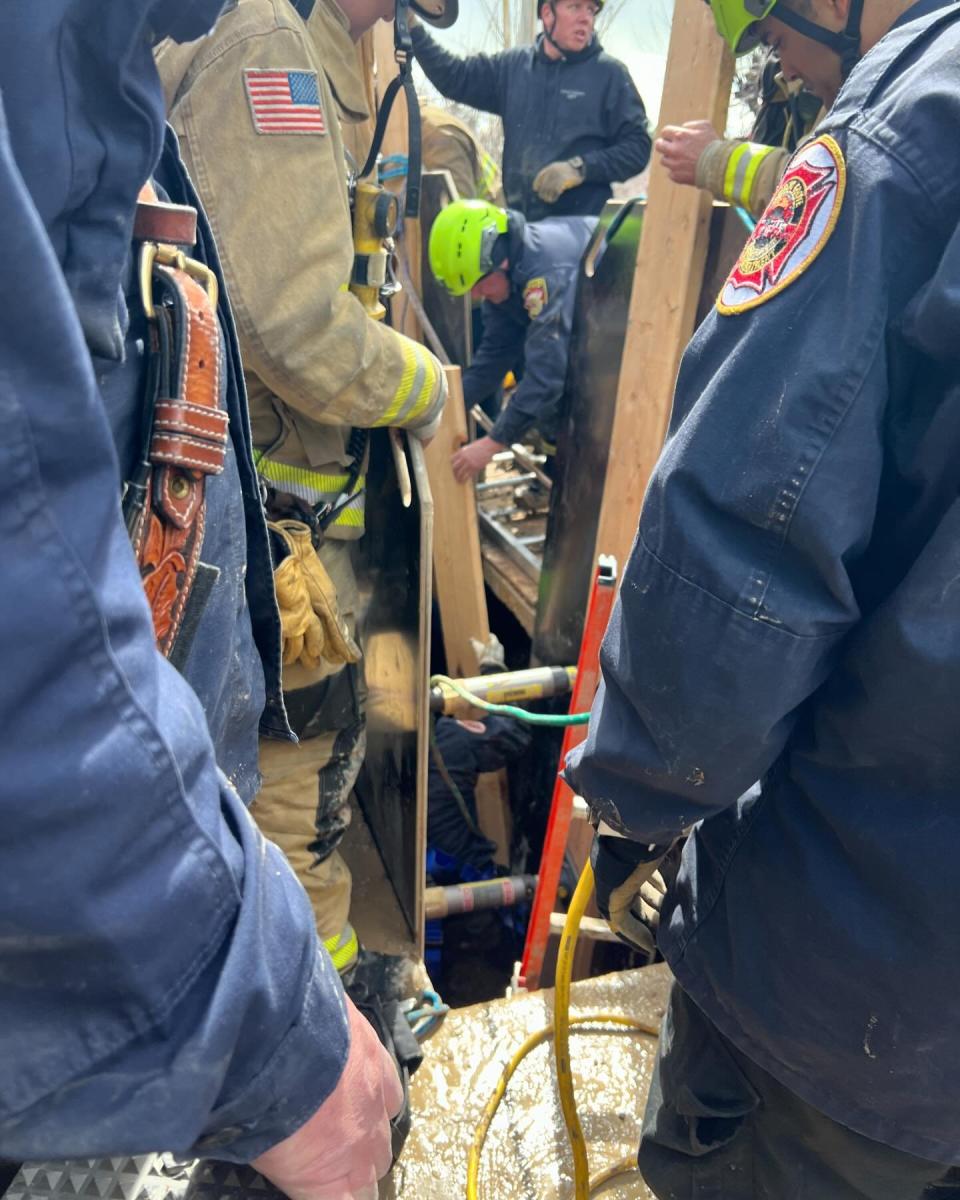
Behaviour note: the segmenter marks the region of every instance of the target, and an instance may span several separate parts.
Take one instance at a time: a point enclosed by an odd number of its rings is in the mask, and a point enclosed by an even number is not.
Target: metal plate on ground
[[[165,1155],[152,1154],[144,1156],[43,1163],[24,1165],[4,1195],[4,1200],[66,1200],[77,1197],[97,1198],[101,1200],[283,1200],[283,1195],[255,1171],[248,1167],[208,1161],[181,1163]]]
[[[552,1023],[553,992],[549,989],[453,1011],[425,1046],[425,1061],[411,1083],[413,1126],[404,1152],[391,1177],[381,1183],[380,1200],[455,1200],[465,1194],[467,1156],[476,1124],[504,1066],[528,1034]],[[484,1200],[573,1200],[573,1186],[550,1043],[535,1049],[518,1069],[492,1124],[481,1163],[479,1196]],[[184,1165],[164,1155],[26,1165],[13,1181],[3,1200],[71,1200],[78,1196],[110,1200],[282,1200],[281,1194],[250,1168],[208,1161]],[[592,1174],[634,1153],[656,1054],[656,1039],[644,1035],[571,1033],[571,1054],[579,1112],[587,1142]],[[573,1014],[613,1012],[659,1025],[672,981],[667,966],[661,965],[575,982],[572,987]],[[608,1200],[654,1200],[637,1174],[612,1182],[601,1194]]]
[[[425,1046],[426,1056],[410,1087],[415,1120],[404,1153],[383,1196],[401,1200],[455,1200],[465,1194],[467,1160],[476,1125],[502,1069],[529,1034],[552,1023],[553,991],[543,990],[454,1011]],[[479,1200],[573,1200],[571,1162],[558,1096],[550,1042],[535,1048],[516,1072],[490,1128],[479,1174]],[[593,1174],[635,1152],[656,1052],[656,1038],[628,1033],[571,1033],[571,1056],[579,1111]],[[662,965],[588,979],[572,985],[573,1013],[612,1012],[659,1024],[672,980],[667,967]],[[653,1200],[638,1174],[613,1182],[601,1193],[606,1200]]]

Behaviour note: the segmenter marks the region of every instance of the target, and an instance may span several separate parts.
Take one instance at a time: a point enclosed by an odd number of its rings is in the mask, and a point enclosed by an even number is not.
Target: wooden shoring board
[[[606,480],[594,554],[613,554],[623,570],[634,538],[643,497],[666,432],[681,354],[693,331],[707,253],[712,197],[703,190],[672,184],[656,153],[651,171],[647,209],[638,253],[619,382]],[[676,0],[661,109],[661,124],[677,124],[697,118],[708,118],[718,129],[724,129],[733,73],[733,57],[716,30],[710,8],[700,0]]]
[[[427,466],[435,504],[434,551],[435,593],[439,607],[448,672],[453,677],[470,677],[479,674],[479,660],[471,638],[484,645],[490,635],[474,488],[472,481],[460,485],[454,478],[450,461],[451,455],[466,440],[467,432],[460,368],[444,367],[448,388],[448,397],[439,431],[426,451]]]

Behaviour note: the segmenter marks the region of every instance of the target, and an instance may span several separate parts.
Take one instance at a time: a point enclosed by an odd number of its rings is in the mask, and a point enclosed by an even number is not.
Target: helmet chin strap
[[[841,76],[845,80],[861,57],[861,19],[864,0],[851,0],[846,27],[842,32],[830,30],[818,25],[781,3],[776,4],[770,13],[778,20],[805,36],[826,46],[835,52],[841,60]]]
[[[566,58],[566,53],[563,49],[554,39],[552,35],[552,30],[548,30],[545,22],[543,22],[543,31],[545,40],[551,44],[564,61]],[[555,0],[549,0],[549,7],[553,13],[554,23],[554,29],[557,18],[556,13]]]

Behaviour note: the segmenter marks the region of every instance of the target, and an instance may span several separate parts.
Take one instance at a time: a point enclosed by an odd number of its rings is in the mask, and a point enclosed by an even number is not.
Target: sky
[[[601,36],[605,49],[628,66],[640,92],[652,125],[657,121],[674,0],[606,0],[610,13]],[[435,37],[450,49],[458,53],[496,50],[502,47],[501,37],[503,0],[460,0],[460,14],[456,25],[445,31],[431,30]],[[510,0],[512,11],[520,8],[519,0]]]

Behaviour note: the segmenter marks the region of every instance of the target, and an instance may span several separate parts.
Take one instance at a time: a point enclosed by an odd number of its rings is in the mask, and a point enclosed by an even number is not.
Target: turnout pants
[[[351,872],[337,849],[351,821],[350,799],[365,753],[365,693],[362,661],[354,665],[325,665],[313,672],[297,664],[284,668],[283,683],[290,724],[300,740],[298,745],[262,738],[259,763],[264,782],[250,811],[263,835],[281,847],[311,900],[319,933],[338,971],[346,971],[357,958],[358,942],[350,922]],[[329,540],[322,545],[319,555],[336,588],[340,610],[352,634],[356,636],[358,590],[352,565],[350,542]]]
[[[857,1134],[808,1105],[734,1047],[675,983],[661,1033],[660,1049],[645,1116],[637,1164],[657,1200],[960,1200],[960,1170],[917,1158]]]

